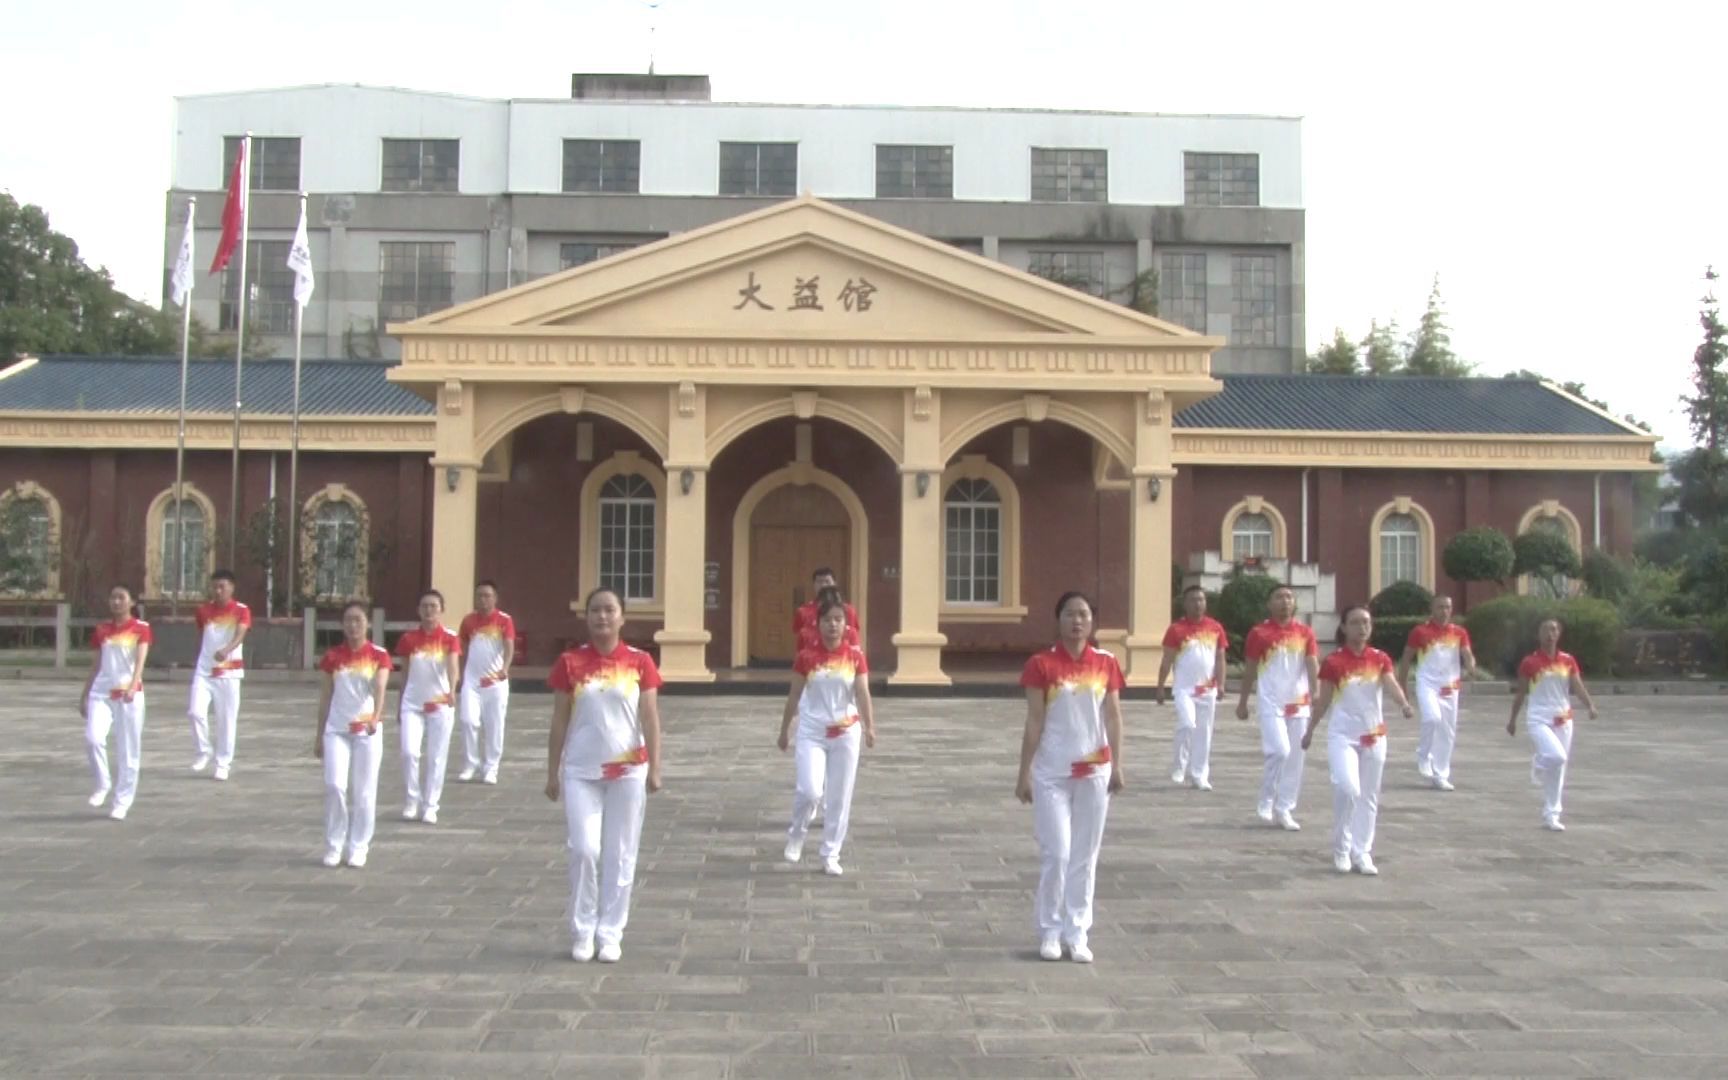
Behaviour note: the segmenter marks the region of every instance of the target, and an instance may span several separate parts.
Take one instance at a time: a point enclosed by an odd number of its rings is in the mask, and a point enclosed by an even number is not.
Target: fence
[[[306,608],[299,619],[270,620],[256,625],[247,633],[248,652],[260,652],[277,662],[263,665],[310,670],[319,655],[319,633],[341,633],[342,625],[339,619],[318,619],[316,608]],[[67,669],[73,649],[88,640],[90,630],[108,620],[94,617],[72,617],[70,603],[55,603],[53,615],[0,614],[0,630],[53,630],[53,667]],[[192,634],[176,633],[190,625],[186,619],[163,624],[157,636],[159,646],[152,649],[153,666],[193,663],[196,658],[196,641]],[[384,607],[371,610],[370,636],[376,644],[385,645],[387,635],[416,628],[418,620],[389,621]]]

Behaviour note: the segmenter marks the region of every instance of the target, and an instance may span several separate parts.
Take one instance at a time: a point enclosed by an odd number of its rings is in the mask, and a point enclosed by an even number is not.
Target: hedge
[[[1728,673],[1728,614],[1718,616],[1711,621],[1709,625],[1714,644],[1715,652],[1714,657],[1717,667]]]
[[[1435,595],[1418,583],[1409,581],[1398,581],[1373,596],[1368,605],[1370,612],[1375,619],[1413,616],[1426,617],[1430,615]]]
[[[1233,658],[1240,658],[1247,633],[1256,625],[1267,618],[1267,602],[1272,592],[1284,584],[1268,576],[1250,573],[1239,573],[1224,585],[1217,597],[1215,606],[1209,601],[1209,611],[1225,628],[1230,638],[1230,652]]]
[[[1410,633],[1414,628],[1427,620],[1427,615],[1421,616],[1391,616],[1374,618],[1370,640],[1372,646],[1385,652],[1396,662],[1402,653]]]
[[[1551,617],[1560,618],[1563,628],[1560,648],[1574,655],[1586,675],[1609,675],[1620,629],[1619,617],[1612,603],[1588,598],[1558,600],[1509,594],[1475,606],[1465,620],[1479,667],[1506,676],[1513,676],[1521,659],[1536,649],[1536,634],[1541,621]]]

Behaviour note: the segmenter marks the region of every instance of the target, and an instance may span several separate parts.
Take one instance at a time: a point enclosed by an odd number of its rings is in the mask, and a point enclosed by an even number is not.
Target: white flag
[[[304,203],[303,203],[296,233],[285,264],[295,273],[294,297],[297,304],[303,309],[309,302],[314,290],[314,276],[308,240]]]
[[[192,268],[194,235],[192,211],[189,207],[182,243],[173,268],[171,279],[171,294],[174,305],[184,306],[193,288]]]

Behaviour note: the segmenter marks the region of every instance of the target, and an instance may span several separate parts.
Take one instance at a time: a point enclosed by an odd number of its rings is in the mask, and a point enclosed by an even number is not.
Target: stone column
[[[666,680],[682,682],[712,682],[716,676],[707,668],[706,651],[712,636],[705,626],[706,479],[709,465],[706,453],[705,389],[687,381],[669,389],[669,445],[665,467],[667,483],[664,600],[664,624],[654,637],[660,648],[660,671]]]
[[[900,630],[891,639],[897,651],[897,667],[889,682],[895,685],[949,685],[951,681],[941,669],[941,654],[947,638],[939,631],[938,618],[943,585],[940,551],[942,520],[941,476],[943,471],[939,393],[923,385],[904,393],[904,455],[899,467],[901,486],[900,603]]]
[[[474,450],[473,425],[477,388],[457,380],[448,380],[438,394],[435,440],[436,450],[430,462],[434,474],[432,507],[433,523],[431,565],[433,587],[442,592],[454,612],[470,611],[476,579],[475,573],[479,456]]]
[[[1130,605],[1126,679],[1130,686],[1154,686],[1162,657],[1162,634],[1170,620],[1174,477],[1170,415],[1162,390],[1152,390],[1136,397],[1134,458],[1129,496],[1130,540]]]

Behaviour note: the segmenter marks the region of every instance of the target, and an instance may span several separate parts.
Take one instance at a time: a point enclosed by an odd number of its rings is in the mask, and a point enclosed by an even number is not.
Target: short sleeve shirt
[[[506,642],[514,641],[515,631],[512,617],[499,609],[487,616],[476,612],[465,617],[460,625],[460,646],[467,654],[463,678],[482,688],[508,680],[508,672],[502,669]]]
[[[244,677],[243,645],[235,648],[224,661],[216,662],[214,653],[232,643],[242,628],[251,627],[252,619],[249,606],[237,601],[231,601],[224,606],[209,602],[199,605],[196,614],[196,624],[201,634],[201,644],[196,671],[199,676],[240,679]]]
[[[583,780],[609,780],[633,777],[644,773],[649,759],[639,720],[638,709],[641,692],[656,690],[664,684],[649,654],[621,642],[608,654],[602,654],[589,643],[564,652],[554,664],[547,682],[553,690],[573,694],[572,712],[561,765],[566,776]]]
[[[1518,676],[1528,695],[1527,704],[1529,721],[1559,726],[1572,721],[1570,691],[1572,677],[1581,673],[1576,661],[1571,654],[1561,651],[1551,657],[1539,650],[1524,658],[1519,667]]]
[[[1312,630],[1305,624],[1293,619],[1283,626],[1269,619],[1250,630],[1245,646],[1245,660],[1256,673],[1256,690],[1261,711],[1272,710],[1285,717],[1308,717],[1310,709],[1310,692],[1307,659],[1318,656],[1318,645]]]
[[[1406,646],[1414,654],[1417,685],[1435,691],[1442,696],[1451,696],[1460,690],[1462,682],[1462,653],[1472,647],[1467,629],[1454,623],[1443,625],[1426,622],[1411,630]]]
[[[92,643],[99,656],[97,673],[90,692],[95,695],[118,697],[131,687],[138,650],[154,641],[149,623],[133,618],[121,624],[110,622],[98,625],[93,634]]]
[[[389,672],[393,666],[389,654],[375,643],[368,641],[353,650],[344,642],[326,652],[319,665],[320,670],[332,676],[332,697],[326,721],[326,732],[340,734],[355,734],[354,725],[368,722],[376,715],[381,704],[375,696],[375,681],[379,670]]]
[[[1321,665],[1319,674],[1320,682],[1332,685],[1334,692],[1328,722],[1330,734],[1369,746],[1387,733],[1382,708],[1382,677],[1395,671],[1393,662],[1385,652],[1369,646],[1359,655],[1345,646],[1332,653]]]
[[[461,646],[458,636],[445,627],[439,625],[434,631],[427,632],[418,627],[405,633],[399,641],[396,652],[404,660],[407,673],[402,693],[403,705],[431,714],[453,705],[452,692],[448,676],[447,657],[460,654]]]
[[[1078,658],[1071,656],[1065,646],[1059,644],[1034,655],[1026,662],[1020,681],[1021,687],[1042,691],[1046,708],[1042,735],[1032,764],[1035,778],[1045,780],[1091,777],[1111,763],[1111,752],[1104,724],[1104,702],[1109,691],[1119,691],[1126,685],[1115,656],[1088,644]]]
[[[837,650],[831,651],[821,647],[803,649],[795,658],[794,671],[807,679],[799,703],[799,736],[808,739],[836,739],[845,736],[858,719],[855,701],[855,681],[858,676],[867,674],[869,670],[865,655],[856,645],[843,643]]]
[[[1163,640],[1163,648],[1174,655],[1174,694],[1211,700],[1216,698],[1221,689],[1215,680],[1217,655],[1227,646],[1227,636],[1223,626],[1210,617],[1203,616],[1197,620],[1181,619],[1169,626]]]

